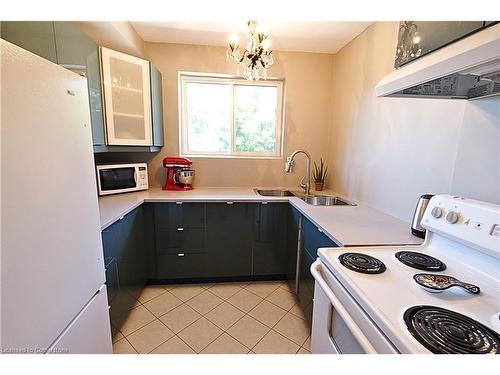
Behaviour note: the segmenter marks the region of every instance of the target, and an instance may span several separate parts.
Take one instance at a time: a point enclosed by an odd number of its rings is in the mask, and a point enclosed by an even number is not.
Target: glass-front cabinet
[[[152,146],[152,140],[150,73],[149,61],[106,48],[101,48],[102,72],[106,113],[106,122],[107,144],[112,145],[133,145]]]
[[[403,21],[399,23],[398,38],[398,42],[396,50],[395,67],[396,69],[421,57],[481,30],[498,22],[496,21]]]

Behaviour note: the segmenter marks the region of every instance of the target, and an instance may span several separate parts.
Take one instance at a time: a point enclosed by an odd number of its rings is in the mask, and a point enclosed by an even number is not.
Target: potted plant
[[[326,181],[328,167],[324,165],[322,158],[321,157],[319,167],[314,161],[314,171],[313,176],[315,183],[315,190],[317,191],[321,191],[323,190],[325,179]]]

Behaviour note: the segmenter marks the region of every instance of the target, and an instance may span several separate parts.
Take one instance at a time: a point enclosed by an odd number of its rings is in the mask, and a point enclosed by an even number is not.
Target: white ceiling
[[[284,51],[295,51],[329,53],[335,53],[362,32],[362,31],[373,22],[259,22],[258,24],[269,34],[272,49]],[[246,22],[226,21],[222,22],[130,22],[142,39],[147,42],[155,42],[226,46],[231,34],[239,34],[240,45],[244,46],[246,27]]]

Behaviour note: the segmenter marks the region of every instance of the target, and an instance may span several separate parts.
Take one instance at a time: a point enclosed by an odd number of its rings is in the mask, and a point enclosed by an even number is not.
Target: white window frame
[[[283,154],[284,126],[284,105],[285,101],[284,86],[284,79],[274,78],[270,78],[260,81],[248,81],[238,76],[219,74],[214,74],[187,72],[178,72],[178,78],[179,126],[179,148],[181,156],[213,158],[244,158],[267,159],[281,159]],[[231,86],[231,101],[227,104],[231,106],[231,121],[230,125],[231,139],[231,149],[228,153],[218,152],[197,152],[188,150],[188,127],[186,101],[186,83],[205,83],[226,84]],[[234,99],[234,87],[239,85],[246,86],[259,86],[276,87],[278,90],[278,100],[276,128],[276,146],[274,152],[237,152],[235,146],[234,111],[233,97]]]

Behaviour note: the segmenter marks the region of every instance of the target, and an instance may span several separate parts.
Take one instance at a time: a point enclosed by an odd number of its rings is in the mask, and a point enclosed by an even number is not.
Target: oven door
[[[312,354],[352,354],[397,353],[397,351],[378,328],[374,324],[333,275],[324,267],[320,261],[316,260],[311,267],[311,273],[315,280],[313,316],[311,346]]]
[[[137,190],[137,175],[135,166],[122,166],[118,167],[102,167],[97,169],[99,186],[99,195],[103,195],[112,194]]]

